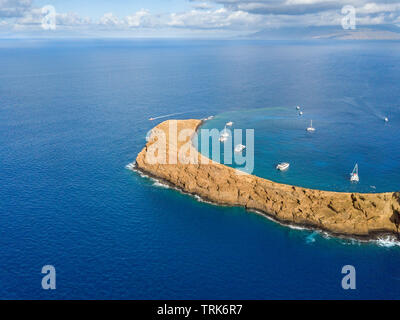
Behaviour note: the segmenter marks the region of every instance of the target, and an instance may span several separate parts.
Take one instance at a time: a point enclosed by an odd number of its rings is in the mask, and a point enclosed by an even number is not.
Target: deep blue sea
[[[276,181],[326,190],[372,192],[400,190],[400,97],[400,42],[324,42],[144,40],[78,40],[74,41],[0,40],[0,299],[208,299],[396,299],[400,298],[400,247],[391,242],[367,243],[333,238],[316,232],[285,227],[244,209],[214,206],[167,188],[124,168],[143,147],[147,131],[167,117],[151,122],[147,118],[176,113],[178,118],[202,118],[215,115],[204,127],[223,128],[225,121],[235,121],[234,128],[255,128],[255,174]],[[43,265],[54,265],[57,273],[57,290],[45,291],[41,287]],[[344,265],[354,265],[357,273],[357,290],[343,290],[341,269]],[[348,175],[357,161],[360,168],[360,184],[349,184]],[[283,174],[273,168],[280,161],[290,161],[291,168]],[[317,131],[311,135],[304,131],[311,119]],[[304,116],[298,116],[295,105],[303,106]]]

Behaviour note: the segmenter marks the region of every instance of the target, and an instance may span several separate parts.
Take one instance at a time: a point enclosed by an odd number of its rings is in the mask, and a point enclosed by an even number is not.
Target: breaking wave
[[[385,237],[381,237],[374,241],[374,242],[380,246],[385,247],[391,247],[400,246],[400,241],[393,236],[383,236]]]
[[[351,238],[343,239],[345,238],[336,238],[342,240],[339,242],[345,245],[360,245],[363,243],[373,243],[379,246],[389,248],[396,247],[400,247],[400,241],[396,237],[389,235],[385,236],[381,236],[374,240],[363,240]],[[314,243],[318,235],[325,239],[329,239],[334,238],[328,232],[315,230],[304,226],[299,226],[291,224],[286,224],[279,221],[270,216],[263,213],[257,210],[249,210],[279,224],[290,228],[291,229],[301,231],[310,230],[314,230],[307,236],[306,237],[305,242],[308,244]],[[188,193],[183,191],[178,188],[173,187],[159,180],[144,173],[136,167],[135,163],[131,163],[126,166],[126,168],[139,174],[141,177],[149,179],[153,181],[153,186],[168,189],[174,189],[184,194],[190,195],[198,201],[204,203],[220,206],[220,205],[204,199],[200,196]]]
[[[153,186],[156,186],[157,187],[169,189],[170,187],[170,186],[166,184],[161,182],[161,181],[154,179],[152,180],[155,180],[153,184]]]

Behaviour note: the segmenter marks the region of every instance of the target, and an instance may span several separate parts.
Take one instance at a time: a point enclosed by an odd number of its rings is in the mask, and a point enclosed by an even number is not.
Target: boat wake
[[[389,119],[382,111],[377,109],[377,108],[373,106],[367,101],[365,103],[370,110],[373,115],[379,119],[384,121],[387,122],[389,121]]]
[[[156,117],[152,117],[148,119],[151,121],[156,120],[169,117],[172,116],[179,115],[187,113],[190,113],[188,112],[181,112],[177,113],[174,113],[160,116]]]

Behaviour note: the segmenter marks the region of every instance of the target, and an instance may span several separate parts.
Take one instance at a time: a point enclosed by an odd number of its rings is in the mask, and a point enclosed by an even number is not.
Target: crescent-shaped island
[[[176,127],[178,136],[185,137],[170,143],[158,144],[158,149],[162,146],[163,150],[154,151],[154,146],[159,142],[155,135],[150,135],[146,145],[136,158],[135,169],[175,187],[183,191],[219,205],[240,206],[252,211],[256,211],[284,224],[293,225],[326,231],[334,235],[368,240],[377,238],[383,235],[390,235],[399,236],[400,213],[400,192],[392,192],[368,194],[360,193],[348,193],[314,190],[301,187],[282,184],[252,175],[241,174],[235,169],[213,161],[200,154],[192,143],[192,137],[187,132],[196,132],[203,121],[194,119],[188,120],[167,120],[157,125],[151,132],[161,132],[165,134],[166,141],[169,141],[170,129],[172,124]],[[187,161],[160,163],[153,158],[158,157],[161,151],[165,153],[167,159],[174,159],[169,155],[178,152],[182,147]]]

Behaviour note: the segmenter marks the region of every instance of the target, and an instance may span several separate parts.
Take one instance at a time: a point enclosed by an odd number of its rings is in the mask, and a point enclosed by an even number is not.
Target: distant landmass
[[[303,39],[303,40],[310,39],[325,39],[348,40],[400,40],[400,27],[396,25],[375,25],[373,26],[362,26],[352,30],[346,30],[339,26],[304,27],[289,27],[265,29],[247,36],[250,38],[255,39],[278,40],[280,39],[284,40]]]

